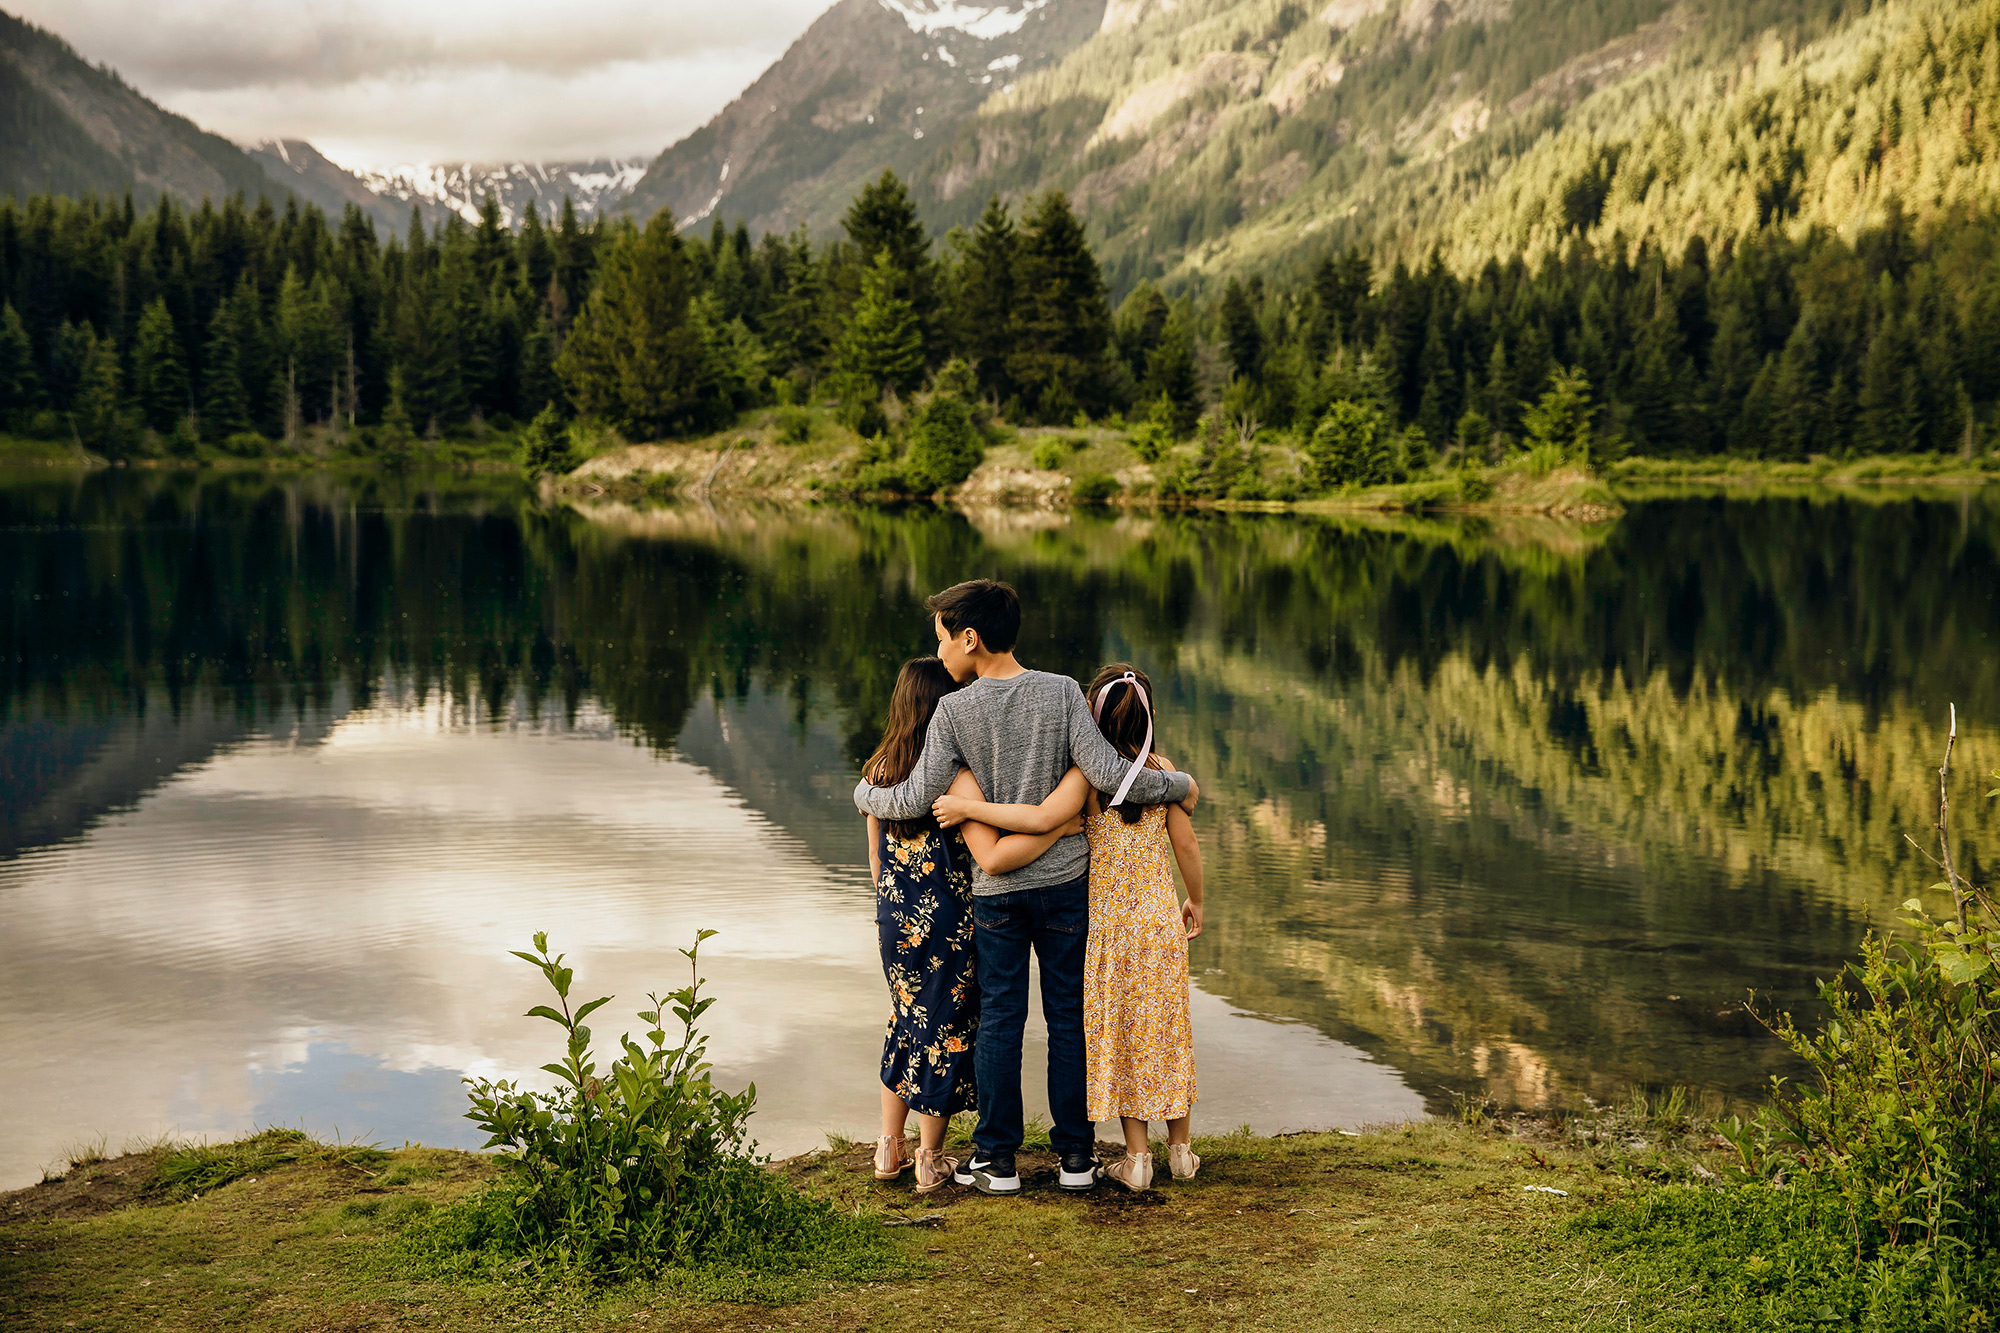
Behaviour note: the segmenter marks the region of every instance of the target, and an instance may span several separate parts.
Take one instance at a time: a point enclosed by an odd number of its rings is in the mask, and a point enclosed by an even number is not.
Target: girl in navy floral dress
[[[912,821],[882,821],[868,817],[870,867],[876,889],[881,958],[893,1008],[885,1038],[880,1074],[882,1122],[873,1166],[878,1180],[892,1180],[914,1163],[918,1193],[929,1193],[951,1179],[957,1162],[940,1154],[950,1115],[977,1107],[973,1054],[979,1008],[974,952],[970,857],[960,830],[942,831],[930,817]],[[904,663],[895,686],[884,738],[862,771],[869,782],[884,787],[902,782],[916,765],[937,701],[958,685],[936,657],[923,657]],[[1062,834],[995,836],[981,826],[981,864],[994,873],[1033,861]],[[913,1155],[904,1133],[911,1109],[919,1115],[919,1145]]]

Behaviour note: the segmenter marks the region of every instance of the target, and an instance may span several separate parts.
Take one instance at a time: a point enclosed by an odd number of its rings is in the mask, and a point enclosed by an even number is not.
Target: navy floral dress
[[[978,1021],[979,999],[975,973],[970,857],[960,835],[931,829],[910,840],[899,837],[884,824],[879,849],[881,872],[877,884],[877,919],[882,962],[893,1005],[882,1056],[881,1081],[918,1112],[945,1116],[977,1107],[973,1052]]]

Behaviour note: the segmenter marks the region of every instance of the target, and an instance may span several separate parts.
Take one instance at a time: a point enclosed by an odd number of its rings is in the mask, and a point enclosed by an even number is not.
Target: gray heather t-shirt
[[[1074,764],[1099,791],[1114,795],[1131,764],[1108,743],[1091,717],[1080,686],[1071,678],[1029,669],[1008,678],[980,678],[940,700],[916,767],[904,783],[880,789],[862,781],[854,792],[858,809],[884,819],[914,819],[929,814],[933,800],[947,791],[960,766],[971,770],[989,801],[1002,804],[1038,804],[1047,798]],[[1009,874],[993,876],[973,866],[973,892],[980,896],[1062,884],[1088,873],[1088,842],[1082,834],[1064,836],[1037,860]],[[1145,768],[1137,775],[1127,799],[1134,804],[1164,804],[1183,800],[1190,790],[1187,774]]]

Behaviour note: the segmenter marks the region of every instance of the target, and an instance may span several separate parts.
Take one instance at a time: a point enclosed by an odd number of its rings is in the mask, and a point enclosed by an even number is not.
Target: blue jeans
[[[1064,884],[974,898],[977,971],[980,994],[980,1024],[974,1058],[981,1118],[973,1137],[981,1156],[1015,1152],[1023,1141],[1024,1121],[1020,1074],[1029,987],[1028,961],[1031,948],[1039,961],[1044,1015],[1048,1032],[1048,1078],[1052,1145],[1058,1154],[1092,1151],[1095,1125],[1087,1118],[1083,1021],[1083,972],[1088,923],[1088,879],[1086,875]]]

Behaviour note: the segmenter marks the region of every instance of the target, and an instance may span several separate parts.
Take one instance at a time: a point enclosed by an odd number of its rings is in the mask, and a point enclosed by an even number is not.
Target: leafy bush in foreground
[[[733,1095],[715,1086],[696,1022],[715,1000],[701,997],[696,956],[705,931],[687,951],[692,981],[637,1015],[648,1025],[645,1045],[621,1035],[622,1055],[601,1072],[591,1053],[592,1033],[583,1021],[611,997],[571,1006],[572,971],[537,932],[534,953],[515,952],[547,978],[561,1007],[538,1005],[529,1013],[559,1025],[566,1035],[565,1058],[542,1067],[560,1080],[553,1093],[522,1089],[512,1080],[469,1079],[472,1119],[491,1135],[484,1147],[499,1147],[504,1181],[480,1195],[422,1217],[404,1233],[404,1246],[437,1267],[464,1272],[497,1266],[524,1266],[554,1273],[621,1278],[703,1266],[778,1267],[860,1276],[882,1268],[889,1258],[878,1228],[836,1215],[826,1202],[806,1196],[766,1169],[747,1133],[755,1086]],[[662,1017],[669,1005],[682,1030],[670,1045]]]
[[[1955,911],[1943,921],[1929,916],[1915,898],[1904,904],[1909,935],[1889,941],[1870,934],[1844,976],[1819,987],[1830,1018],[1816,1034],[1806,1034],[1785,1014],[1772,1028],[1812,1069],[1815,1087],[1774,1086],[1774,1107],[1749,1124],[1736,1121],[1722,1130],[1742,1158],[1729,1189],[1674,1189],[1585,1218],[1641,1266],[1688,1275],[1731,1321],[1706,1327],[1803,1328],[1836,1321],[1877,1331],[1991,1329],[2000,1306],[2000,974],[1994,903],[1954,868],[1948,829],[1949,746],[1940,771],[1939,865]]]

